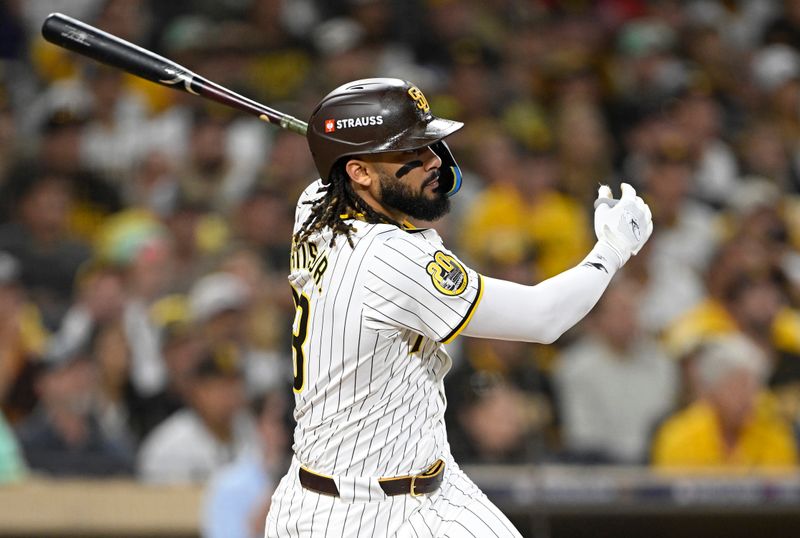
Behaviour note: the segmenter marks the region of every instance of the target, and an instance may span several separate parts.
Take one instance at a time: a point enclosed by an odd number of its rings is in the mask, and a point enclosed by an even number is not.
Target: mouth
[[[435,170],[430,177],[425,180],[422,185],[423,189],[431,186],[435,189],[440,185],[438,180],[440,174],[438,170]]]

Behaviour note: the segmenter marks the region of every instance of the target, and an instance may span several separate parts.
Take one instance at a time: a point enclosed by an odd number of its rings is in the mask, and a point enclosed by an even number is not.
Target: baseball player
[[[321,178],[306,189],[297,204],[290,278],[296,309],[293,331],[295,414],[294,458],[274,495],[264,534],[268,537],[480,537],[520,537],[518,531],[459,468],[450,455],[443,416],[446,404],[442,382],[452,363],[443,345],[460,335],[550,343],[577,322],[593,307],[617,270],[642,247],[652,232],[651,212],[630,186],[623,184],[621,199],[613,199],[609,187],[601,186],[595,212],[596,245],[578,266],[532,287],[482,276],[465,265],[445,247],[434,229],[415,229],[406,219],[436,220],[449,210],[449,197],[458,191],[463,177],[444,139],[463,124],[433,116],[424,94],[414,85],[399,79],[377,78],[351,82],[334,90],[317,105],[309,120],[308,142]]]

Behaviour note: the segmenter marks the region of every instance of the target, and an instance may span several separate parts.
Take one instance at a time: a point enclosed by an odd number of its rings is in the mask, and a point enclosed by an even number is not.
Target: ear
[[[370,165],[366,161],[355,159],[351,159],[346,163],[345,168],[346,171],[351,180],[355,183],[357,187],[361,187],[368,190],[371,186],[374,178],[370,172]]]

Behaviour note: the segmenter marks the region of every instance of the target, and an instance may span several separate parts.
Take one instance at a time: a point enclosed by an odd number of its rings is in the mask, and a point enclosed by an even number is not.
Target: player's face
[[[441,160],[429,147],[409,151],[381,154],[381,161],[375,163],[380,186],[377,196],[379,202],[385,206],[410,217],[427,221],[437,220],[446,214],[450,208],[448,195],[440,191],[438,182]]]

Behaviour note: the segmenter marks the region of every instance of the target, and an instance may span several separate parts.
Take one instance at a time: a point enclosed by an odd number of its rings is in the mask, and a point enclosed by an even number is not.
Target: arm
[[[613,276],[630,257],[638,253],[652,232],[652,221],[649,209],[629,185],[623,184],[621,200],[612,200],[609,187],[601,187],[595,207],[595,230],[599,242],[579,265],[534,286],[527,286],[484,277],[483,298],[463,333],[468,336],[547,343],[551,343],[584,317],[597,302]]]
[[[507,281],[484,277],[484,290],[483,297],[470,323],[463,331],[464,335],[476,337],[551,343],[586,315],[597,302],[617,270],[615,266],[601,258],[609,259],[610,253],[607,246],[599,242],[585,260],[575,267],[533,286],[527,286]]]

